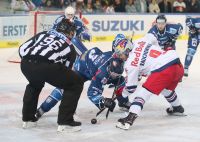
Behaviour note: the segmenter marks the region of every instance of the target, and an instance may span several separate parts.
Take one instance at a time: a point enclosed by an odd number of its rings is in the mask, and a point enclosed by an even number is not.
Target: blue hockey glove
[[[80,36],[81,40],[86,40],[91,41],[91,37],[92,38],[90,34],[87,32],[82,32]]]

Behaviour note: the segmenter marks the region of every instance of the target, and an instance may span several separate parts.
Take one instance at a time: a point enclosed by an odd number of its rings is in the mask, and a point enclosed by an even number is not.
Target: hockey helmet
[[[119,55],[122,54],[124,54],[128,56],[129,52],[131,51],[133,47],[133,43],[131,41],[126,38],[120,38],[122,39],[114,40],[113,43],[113,48],[115,53]]]
[[[121,59],[117,58],[113,58],[110,60],[107,70],[108,68],[109,75],[112,76],[110,77],[114,79],[117,78],[122,75],[122,74],[124,70],[123,65],[124,67],[124,63]]]
[[[75,11],[73,7],[72,6],[68,6],[65,10],[65,13],[66,19],[72,19],[74,17],[75,13]]]
[[[121,34],[117,34],[117,35],[112,43],[112,48],[113,52],[114,50],[115,45],[114,44],[118,41],[122,39],[126,38],[125,35]]]
[[[167,21],[167,20],[164,14],[159,14],[161,15],[158,15],[156,19],[156,23],[166,23]]]
[[[68,19],[63,19],[58,25],[56,29],[56,31],[60,32],[61,33],[62,33],[69,38],[71,38],[75,35],[76,29],[76,27],[74,23],[69,21]]]

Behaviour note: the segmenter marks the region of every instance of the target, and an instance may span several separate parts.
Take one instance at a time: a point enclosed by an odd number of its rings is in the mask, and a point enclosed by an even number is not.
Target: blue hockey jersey
[[[163,49],[170,44],[175,50],[175,44],[176,40],[181,33],[182,33],[182,30],[183,28],[181,24],[166,24],[166,26],[163,33],[160,33],[160,32],[155,24],[151,29],[150,29],[148,33],[151,33],[156,37],[161,48]]]
[[[76,27],[76,35],[77,37],[81,37],[82,39],[90,41],[91,37],[91,36],[88,31],[81,19],[75,16],[74,16],[72,20],[72,23],[73,21]],[[59,23],[63,20],[61,19],[65,19],[66,17],[65,15],[61,15],[61,16],[57,18],[53,24],[53,27],[51,28],[56,29],[58,25],[58,23]]]
[[[193,18],[189,17],[187,18],[186,19],[186,25],[188,26],[189,30],[190,30],[194,29],[196,33],[194,34],[199,34],[200,32],[200,18]]]
[[[109,51],[110,52],[103,52],[98,48],[96,47],[89,50],[82,55],[76,61],[74,65],[74,70],[82,76],[85,77],[86,80],[91,80],[90,86],[89,86],[87,94],[89,98],[97,107],[101,109],[103,106],[103,98],[102,94],[104,89],[104,85],[108,84],[112,84],[119,87],[125,84],[124,79],[123,77],[120,78],[112,79],[109,74],[107,70],[107,68],[109,64],[112,57],[113,52]]]

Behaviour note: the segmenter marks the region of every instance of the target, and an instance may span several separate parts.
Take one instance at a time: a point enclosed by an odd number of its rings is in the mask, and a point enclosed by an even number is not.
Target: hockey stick
[[[105,110],[105,106],[104,108],[97,112],[96,117],[100,114]]]
[[[131,43],[133,39],[133,37],[135,34],[135,32],[133,30],[130,38]]]
[[[117,90],[117,85],[118,87],[121,77],[121,75],[118,80],[117,84],[114,89],[112,96],[112,100],[115,101],[116,97],[115,91]],[[110,111],[109,107],[106,113],[106,119],[107,119]]]
[[[115,86],[112,96],[112,100],[114,101],[116,99],[115,92],[117,88],[117,87],[119,84],[121,76],[120,76],[116,86]],[[106,108],[105,106],[104,108],[97,112],[96,117],[103,112]],[[106,120],[108,118],[109,112],[110,110],[108,108],[106,115]]]
[[[116,97],[115,90],[117,89],[114,89],[112,97],[112,100],[115,101]],[[106,119],[107,119],[110,111],[109,107],[106,113]],[[117,88],[116,86],[115,88]]]
[[[96,117],[103,112],[106,108],[105,106],[104,108],[97,112]],[[112,97],[113,102],[116,98],[115,96],[114,98],[115,94],[116,93],[114,93],[116,89],[114,89]],[[109,113],[109,109],[108,108],[106,115],[106,120],[107,118]]]

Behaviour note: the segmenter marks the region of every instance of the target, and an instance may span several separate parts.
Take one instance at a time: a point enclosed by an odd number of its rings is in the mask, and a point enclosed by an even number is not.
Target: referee
[[[71,69],[76,57],[76,53],[75,49],[70,40],[74,36],[76,28],[72,22],[64,20],[57,26],[56,30],[52,30],[39,33],[30,39],[20,46],[19,50],[19,54],[22,59],[21,62],[21,70],[24,75],[29,82],[26,87],[23,99],[22,117],[23,123],[23,128],[31,127],[31,126],[36,124],[37,119],[36,119],[35,115],[37,108],[38,101],[39,95],[46,82],[56,87],[60,88],[64,90],[63,97],[60,104],[59,109],[57,122],[59,131],[63,131],[68,127],[71,129],[75,128],[76,130],[80,130],[81,123],[73,120],[73,116],[77,107],[78,101],[83,88],[84,79],[74,72]]]

